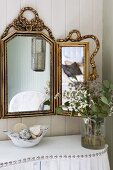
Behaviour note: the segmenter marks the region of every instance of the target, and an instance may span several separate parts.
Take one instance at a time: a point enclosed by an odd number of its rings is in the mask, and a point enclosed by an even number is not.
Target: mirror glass
[[[67,100],[64,96],[66,91],[69,91],[70,85],[75,86],[87,80],[88,78],[88,42],[58,42],[57,45],[58,60],[60,71],[57,72],[58,77],[59,81],[59,93],[61,94],[61,98],[59,101],[59,105],[65,105],[63,104],[71,99],[68,98]],[[64,110],[67,110],[65,107]]]
[[[8,103],[7,102],[8,108],[8,112],[23,112],[43,110],[50,110],[51,104],[47,106],[48,105],[44,105],[45,100],[46,101],[50,101],[51,99],[50,93],[51,93],[50,85],[52,80],[50,75],[51,75],[50,71],[51,67],[50,65],[51,53],[51,45],[49,41],[40,36],[27,35],[17,35],[8,41],[6,42],[6,46],[7,68],[7,87],[8,93],[7,97]]]
[[[62,56],[62,96],[63,96],[65,90],[69,88],[69,83],[74,82],[83,82],[84,80],[84,47],[62,47],[62,54],[61,52]],[[63,97],[62,98],[62,103],[63,105],[65,101],[66,102]]]

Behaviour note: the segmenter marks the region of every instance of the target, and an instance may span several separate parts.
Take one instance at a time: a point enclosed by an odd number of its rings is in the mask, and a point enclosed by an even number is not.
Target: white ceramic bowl
[[[48,129],[48,127],[46,126],[41,126],[42,128],[42,132],[41,136],[36,138],[37,139],[24,139],[20,138],[19,134],[12,131],[3,131],[4,134],[8,135],[8,136],[15,145],[21,147],[31,147],[37,145],[41,140],[46,133]]]

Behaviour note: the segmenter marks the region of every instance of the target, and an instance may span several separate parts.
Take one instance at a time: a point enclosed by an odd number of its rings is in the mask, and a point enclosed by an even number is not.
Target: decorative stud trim
[[[96,153],[84,155],[51,155],[47,156],[49,155],[43,156],[45,155],[34,157],[28,158],[30,157],[26,158],[13,161],[6,162],[4,163],[0,163],[0,168],[13,165],[23,163],[35,161],[40,160],[40,161],[46,159],[44,160],[53,159],[66,159],[81,158],[88,158],[100,156],[106,153],[108,148],[108,145],[106,145],[104,149],[101,151]]]

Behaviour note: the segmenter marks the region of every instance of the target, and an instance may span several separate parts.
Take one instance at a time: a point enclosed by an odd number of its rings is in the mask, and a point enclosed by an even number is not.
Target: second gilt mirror
[[[97,77],[96,65],[95,64],[94,57],[96,54],[99,48],[99,43],[98,39],[94,36],[93,35],[89,35],[81,36],[80,32],[77,30],[72,30],[69,34],[65,39],[59,39],[57,42],[57,46],[56,50],[57,54],[57,81],[58,79],[57,86],[57,93],[61,94],[60,95],[60,97],[58,101],[58,105],[65,105],[70,99],[67,97],[65,97],[69,91],[70,86],[74,86],[79,85],[79,84],[89,80],[95,80]],[[92,38],[95,42],[96,44],[96,48],[95,51],[91,54],[93,55],[89,56],[89,42],[87,41],[85,42],[84,40],[88,38]],[[66,115],[68,114],[67,109],[63,107],[64,113],[62,114]],[[91,74],[90,71],[90,65],[91,67]],[[75,36],[76,33],[76,38]]]

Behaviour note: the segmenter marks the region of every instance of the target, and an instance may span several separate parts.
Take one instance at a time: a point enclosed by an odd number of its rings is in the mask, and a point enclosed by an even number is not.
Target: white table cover
[[[104,149],[98,150],[94,150],[83,148],[81,145],[80,138],[82,138],[78,135],[70,135],[68,136],[47,137],[46,137],[42,139],[42,140],[37,146],[30,148],[21,148],[14,146],[14,144],[10,141],[0,141],[0,169],[5,170],[110,170],[108,157],[107,152],[107,144]]]

